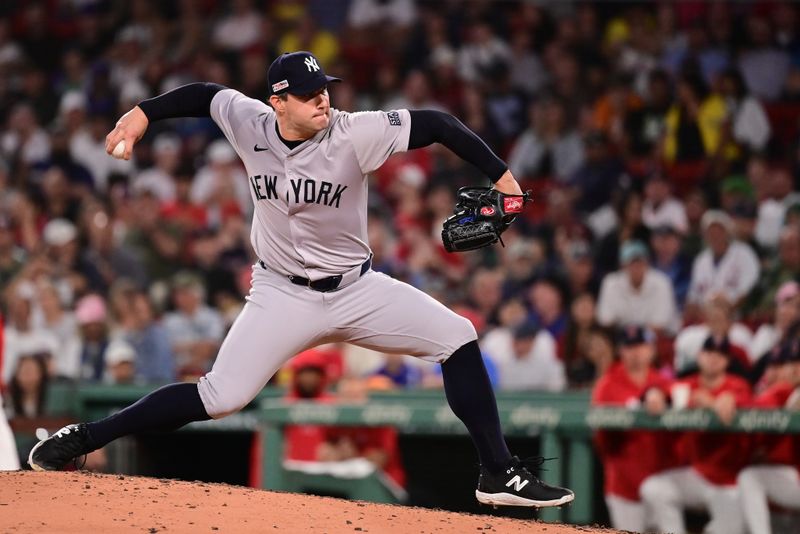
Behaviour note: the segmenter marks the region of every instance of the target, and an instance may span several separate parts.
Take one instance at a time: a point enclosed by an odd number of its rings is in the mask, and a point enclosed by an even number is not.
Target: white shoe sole
[[[31,468],[35,471],[46,471],[46,469],[34,463],[33,459],[33,455],[36,450],[45,442],[42,440],[33,447],[30,452],[28,458],[28,463]]]
[[[540,508],[547,507],[560,506],[568,503],[574,500],[574,493],[567,494],[559,499],[546,501],[538,501],[524,498],[508,493],[486,493],[476,490],[475,495],[477,500],[484,504],[496,506],[510,506],[533,507]]]

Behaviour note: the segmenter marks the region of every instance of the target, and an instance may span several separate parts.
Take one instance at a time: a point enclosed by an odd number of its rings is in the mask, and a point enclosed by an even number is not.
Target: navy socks
[[[193,383],[178,383],[164,386],[152,392],[130,406],[102,420],[90,423],[87,426],[93,451],[120,437],[145,431],[167,431],[176,429],[191,422],[210,419],[201,400],[197,386]]]
[[[497,472],[505,468],[511,458],[501,430],[496,401],[487,372],[485,368],[477,341],[472,341],[459,348],[442,365],[442,371],[446,396],[452,410],[466,426],[479,454],[481,465],[490,472]]]

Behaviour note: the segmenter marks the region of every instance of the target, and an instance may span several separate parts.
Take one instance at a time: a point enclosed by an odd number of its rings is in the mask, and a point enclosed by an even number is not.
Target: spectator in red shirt
[[[310,400],[329,403],[334,399],[325,389],[327,384],[326,370],[326,362],[322,354],[314,348],[298,355],[291,361],[292,381],[286,396],[287,400]],[[320,425],[287,425],[284,432],[285,440],[285,456],[287,460],[316,461],[319,448],[325,442],[327,427]]]
[[[738,482],[744,516],[751,533],[772,534],[770,519],[769,502],[793,510],[800,510],[800,437],[796,434],[767,434],[755,436],[754,464],[742,470],[738,477]],[[800,341],[796,340],[777,347],[769,353],[770,363],[776,367],[776,382],[753,400],[753,407],[763,409],[798,409],[796,400],[800,394]]]
[[[612,431],[598,431],[594,437],[595,446],[603,464],[605,479],[605,498],[613,528],[643,533],[646,526],[647,513],[639,497],[639,487],[645,478],[666,468],[665,462],[675,458],[671,436],[660,432],[635,430],[630,432]],[[655,335],[649,330],[638,325],[624,328],[620,335],[619,358],[598,381],[592,394],[592,404],[596,406],[615,406],[638,409],[643,405],[650,411],[656,413],[665,409],[665,394],[657,395],[652,390],[667,391],[668,381],[651,367],[655,356]]]
[[[706,507],[711,519],[703,531],[709,534],[742,534],[745,528],[736,483],[737,474],[747,459],[747,454],[743,454],[744,438],[735,434],[720,432],[689,432],[684,437],[685,452],[688,456],[689,466],[664,472],[648,478],[641,486],[641,497],[652,513],[653,520],[658,531],[679,534],[686,533],[683,514],[683,508]],[[723,424],[731,424],[738,408],[750,403],[750,387],[745,380],[727,373],[732,348],[727,339],[708,336],[698,357],[699,373],[691,376],[680,383],[689,389],[688,408],[711,409]],[[673,405],[678,400],[673,386]]]

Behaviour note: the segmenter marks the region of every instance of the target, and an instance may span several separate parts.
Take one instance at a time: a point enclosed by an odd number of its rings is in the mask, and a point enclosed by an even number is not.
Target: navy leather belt
[[[337,275],[312,281],[303,277],[293,275],[289,275],[288,278],[290,282],[297,285],[304,286],[319,292],[328,292],[336,290],[341,284],[343,279],[343,275]],[[361,265],[359,277],[364,275],[371,267],[371,256]],[[260,266],[266,270],[268,267],[263,261],[259,260]]]

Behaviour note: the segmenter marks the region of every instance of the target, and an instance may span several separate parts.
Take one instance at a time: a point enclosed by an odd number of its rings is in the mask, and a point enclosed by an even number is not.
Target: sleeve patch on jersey
[[[399,113],[396,111],[389,111],[391,112],[387,112],[387,117],[390,125],[395,126],[401,126],[401,121]]]

